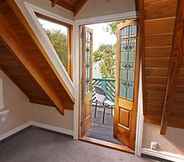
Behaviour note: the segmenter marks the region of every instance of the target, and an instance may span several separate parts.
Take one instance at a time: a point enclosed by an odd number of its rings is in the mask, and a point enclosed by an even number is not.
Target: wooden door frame
[[[87,19],[76,20],[75,23],[74,29],[75,35],[75,62],[76,68],[74,67],[76,75],[76,79],[77,91],[78,91],[77,96],[77,101],[76,105],[74,109],[74,139],[79,139],[79,119],[81,107],[81,87],[80,85],[79,87],[82,74],[81,76],[82,71],[80,66],[81,62],[80,53],[80,42],[79,44],[80,36],[80,31],[79,29],[81,25],[93,24],[97,23],[101,23],[115,21],[129,19],[135,19],[137,18],[136,13],[135,11],[131,12],[128,12],[120,14],[116,14],[112,15],[95,17]],[[140,77],[139,81],[139,94],[137,116],[136,133],[135,150],[135,154],[139,156],[141,155],[142,149],[142,137],[143,127],[143,123],[142,102],[142,97],[141,93],[142,89],[141,90],[142,83],[141,78],[143,77]],[[140,73],[139,75],[141,76],[142,74]]]

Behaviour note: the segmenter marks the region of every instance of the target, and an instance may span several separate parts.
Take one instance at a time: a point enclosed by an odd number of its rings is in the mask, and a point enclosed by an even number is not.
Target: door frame
[[[127,19],[135,19],[137,18],[136,11],[131,11],[133,12],[127,12],[120,14],[115,14],[111,15],[94,17],[85,19],[80,19],[75,21],[74,27],[75,43],[75,53],[74,57],[75,62],[74,66],[75,72],[74,70],[75,76],[75,85],[77,93],[76,104],[75,102],[74,113],[74,117],[73,136],[75,140],[79,139],[79,128],[80,124],[79,124],[81,105],[81,90],[82,90],[80,85],[82,73],[82,70],[80,66],[81,62],[80,51],[80,31],[79,29],[81,25],[93,24],[97,23],[101,23],[115,21]],[[142,73],[140,72],[139,88],[138,103],[137,116],[136,131],[135,150],[135,154],[139,156],[141,155],[142,142],[143,126],[143,118],[142,107],[143,109],[142,102],[142,77]]]

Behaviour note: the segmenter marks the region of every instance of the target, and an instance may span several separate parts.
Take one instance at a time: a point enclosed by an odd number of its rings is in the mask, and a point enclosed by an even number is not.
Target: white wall
[[[22,1],[22,2],[26,1],[42,8],[48,11],[55,13],[64,17],[68,19],[69,19],[73,20],[74,18],[73,13],[70,11],[64,8],[57,5],[55,7],[51,7],[51,3],[50,0],[16,0],[18,1]]]
[[[36,104],[34,104],[30,103],[30,107],[32,111],[33,114],[32,119],[34,121],[41,122],[45,124],[48,124],[71,130],[73,129],[73,111],[71,111],[65,110],[64,115],[64,116],[59,113],[55,107],[47,106]],[[52,7],[51,6],[50,0],[23,0],[29,2],[44,9],[52,12],[65,18],[72,20],[74,19],[73,13],[72,12],[61,7],[56,5],[54,8]]]
[[[150,142],[153,141],[157,141],[160,145],[160,151],[164,151],[172,153],[184,155],[184,129],[173,128],[169,127],[167,129],[166,135],[160,135],[160,126],[152,124],[146,123],[144,124],[143,139],[143,147],[149,148],[150,146]]]
[[[0,77],[3,81],[3,95],[4,109],[9,110],[9,113],[7,114],[5,122],[0,122],[0,135],[13,129],[19,126],[30,120],[32,115],[31,115],[28,99],[23,93],[7,76],[0,70]]]
[[[69,129],[73,129],[73,111],[65,111],[65,115],[63,116],[53,107],[46,106],[35,104],[29,103],[28,99],[4,73],[0,70],[0,76],[3,80],[4,101],[5,109],[9,109],[10,113],[8,114],[6,122],[4,124],[0,123],[0,134],[4,133],[20,125],[25,123],[26,121],[33,120],[44,123],[63,128]],[[168,128],[166,136],[159,135],[160,127],[158,126],[144,123],[143,142],[143,147],[149,148],[150,142],[153,141],[158,141],[161,145],[161,150],[173,153],[180,154],[184,154],[184,144],[183,140],[184,136],[184,130],[172,128]],[[111,1],[103,0],[89,0],[76,17],[76,19],[108,15],[110,14],[121,13],[129,11],[133,11],[135,9],[135,5],[133,0],[109,0]],[[74,18],[71,12],[67,11],[60,7],[51,8],[48,0],[26,0],[43,8],[54,12],[62,16],[70,19]]]
[[[79,12],[76,16],[75,19],[80,19],[92,17],[102,16],[116,14],[123,13],[131,11],[135,11],[135,0],[88,0],[86,3]]]
[[[32,119],[33,121],[40,122],[44,124],[47,124],[58,127],[70,130],[73,130],[73,111],[65,110],[64,112],[64,116],[61,114],[59,112],[55,107],[47,106],[36,104],[30,103],[30,109],[31,109],[33,114]]]

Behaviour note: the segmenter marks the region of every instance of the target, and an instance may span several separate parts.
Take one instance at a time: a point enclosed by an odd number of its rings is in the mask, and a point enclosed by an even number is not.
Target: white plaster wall
[[[29,103],[28,99],[23,93],[7,76],[0,70],[0,78],[2,79],[3,83],[3,95],[4,109],[10,110],[9,111],[9,113],[7,114],[5,122],[0,122],[0,135],[9,131],[19,126],[20,126],[31,119],[32,115],[30,110],[29,107]]]
[[[167,135],[160,135],[160,126],[152,124],[146,123],[144,123],[143,140],[143,147],[149,148],[150,146],[150,142],[153,141],[157,141],[160,145],[160,150],[163,151],[169,152],[171,153],[184,155],[184,129],[181,129],[168,127],[166,134]]]
[[[37,104],[30,103],[30,107],[32,111],[33,114],[32,119],[33,121],[40,122],[45,124],[49,124],[50,125],[67,129],[72,130],[73,130],[73,111],[65,110],[64,115],[60,114],[58,110],[54,107],[41,105]]]
[[[51,7],[51,5],[50,0],[18,0],[16,1],[20,1],[22,2],[26,1],[30,3],[40,7],[48,11],[55,13],[64,17],[68,19],[69,19],[73,20],[74,18],[73,13],[70,11],[64,8],[57,5],[55,7]]]
[[[82,19],[92,17],[102,16],[116,14],[123,13],[131,11],[135,11],[135,0],[88,0],[86,3],[79,12],[76,16],[75,19]]]
[[[31,109],[33,114],[32,119],[34,121],[40,122],[45,124],[49,124],[55,126],[57,126],[63,128],[72,130],[73,128],[73,111],[71,111],[65,110],[64,115],[64,116],[59,113],[55,107],[47,106],[36,104],[34,104],[30,103],[30,109]],[[44,9],[52,12],[65,18],[72,20],[74,19],[73,14],[72,12],[63,8],[58,6],[52,7],[51,8],[51,4],[49,0],[23,0],[31,3]]]

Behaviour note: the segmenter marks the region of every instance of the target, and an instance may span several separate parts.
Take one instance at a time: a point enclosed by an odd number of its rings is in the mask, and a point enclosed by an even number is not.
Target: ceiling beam
[[[62,7],[71,11],[75,14],[73,15],[76,15],[87,1],[88,0],[77,0],[74,2],[67,0],[49,0],[51,1],[51,5],[53,8],[56,4],[62,6]]]
[[[88,0],[79,0],[75,2],[74,7],[74,15],[76,15],[84,5],[87,1]]]
[[[168,115],[170,107],[170,105],[174,105],[172,103],[172,98],[175,91],[175,81],[176,75],[179,69],[183,62],[184,52],[184,48],[183,50],[184,44],[184,7],[183,9],[184,4],[184,0],[178,0],[178,4],[176,18],[174,33],[173,38],[173,42],[171,56],[170,54],[169,73],[168,78],[167,85],[162,112],[161,127],[160,134],[166,134],[167,127],[168,123]]]
[[[74,7],[71,2],[70,4],[69,1],[63,0],[50,0],[51,2],[51,6],[54,7],[55,7],[56,4],[63,7],[64,8],[69,10],[73,12],[74,12]]]

